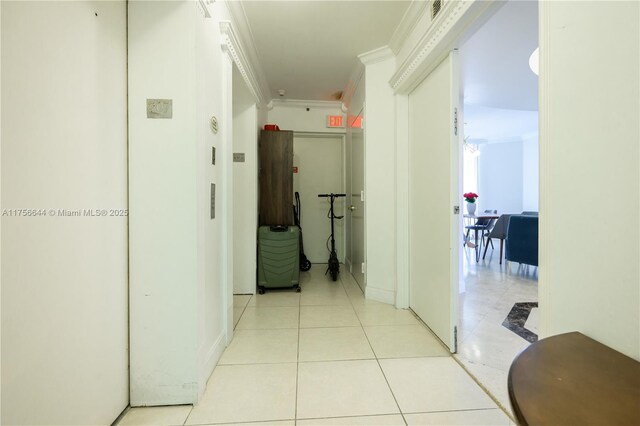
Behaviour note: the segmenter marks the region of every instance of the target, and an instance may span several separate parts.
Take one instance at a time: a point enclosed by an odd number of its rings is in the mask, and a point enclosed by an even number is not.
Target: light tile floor
[[[234,303],[237,325],[233,341],[223,354],[209,381],[204,395],[197,406],[135,408],[128,411],[120,425],[218,425],[222,424],[287,425],[510,425],[510,420],[449,354],[427,328],[408,311],[402,311],[381,303],[365,300],[361,291],[351,276],[343,272],[338,283],[325,277],[323,265],[314,265],[311,271],[301,275],[302,293],[274,291],[252,297],[235,296]]]
[[[527,341],[501,325],[516,302],[538,302],[538,292],[537,267],[521,266],[512,262],[510,269],[504,260],[502,265],[499,264],[499,243],[496,243],[496,250],[489,249],[485,260],[475,261],[473,249],[464,249],[463,276],[466,290],[460,297],[460,323],[458,352],[455,356],[476,379],[482,384],[507,412],[511,414],[507,386],[508,371],[512,361],[520,352],[530,345]],[[530,330],[537,333],[537,325],[538,311],[534,308],[525,326]]]

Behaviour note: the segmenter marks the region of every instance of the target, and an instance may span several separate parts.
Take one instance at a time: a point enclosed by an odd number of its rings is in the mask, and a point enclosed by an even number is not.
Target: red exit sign
[[[328,116],[327,117],[327,127],[330,128],[343,128],[345,127],[344,122],[344,117],[341,115],[330,115]]]

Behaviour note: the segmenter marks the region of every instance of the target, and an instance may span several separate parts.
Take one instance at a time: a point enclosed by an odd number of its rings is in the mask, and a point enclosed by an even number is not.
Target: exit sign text
[[[327,117],[327,127],[330,128],[344,128],[344,119],[342,115],[330,115],[328,116]]]

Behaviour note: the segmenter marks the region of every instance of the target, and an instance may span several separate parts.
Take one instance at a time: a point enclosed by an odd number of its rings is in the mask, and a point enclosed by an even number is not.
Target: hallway
[[[435,338],[410,312],[365,299],[361,291],[350,275],[343,272],[339,281],[334,283],[324,276],[324,265],[314,265],[311,271],[302,274],[302,293],[274,292],[256,296],[235,296],[236,326],[234,338],[210,378],[203,398],[197,406],[134,408],[129,411],[119,425],[172,424],[201,425],[246,422],[268,422],[283,425],[347,424],[388,425],[465,424],[508,425],[510,420],[454,360]]]

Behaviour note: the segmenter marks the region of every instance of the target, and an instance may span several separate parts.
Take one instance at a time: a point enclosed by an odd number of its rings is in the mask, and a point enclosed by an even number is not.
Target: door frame
[[[222,60],[222,102],[220,126],[220,160],[222,183],[220,202],[222,206],[221,211],[221,265],[219,277],[223,285],[223,294],[221,308],[226,345],[227,347],[233,338],[233,270],[234,266],[233,243],[233,163],[232,155],[233,145],[233,70],[234,63],[240,73],[247,87],[255,99],[257,108],[263,108],[269,100],[265,94],[256,67],[249,58],[253,58],[238,37],[234,24],[230,21],[221,21],[219,25],[221,38],[220,47],[223,53]],[[235,5],[230,11],[234,17]],[[255,210],[258,208],[256,199]],[[256,128],[256,139],[258,134]]]
[[[396,221],[397,266],[396,275],[396,308],[409,309],[410,284],[409,245],[410,239],[409,216],[409,198],[407,192],[409,185],[409,95],[445,58],[450,52],[458,47],[466,38],[480,27],[499,10],[503,3],[497,0],[477,1],[467,2],[450,2],[445,4],[438,17],[426,31],[420,42],[412,49],[411,53],[398,67],[390,82],[396,96],[396,167],[397,173],[396,184]],[[461,104],[459,108],[458,123],[462,122]]]
[[[296,137],[328,138],[341,138],[342,171],[341,182],[343,192],[346,190],[346,133],[338,132],[325,132],[303,131],[299,131],[293,130],[294,144]],[[344,236],[341,249],[345,256],[345,265],[347,260],[346,243],[346,235]],[[346,217],[346,202],[345,205],[345,210],[343,213]],[[346,233],[346,225],[344,228]]]

